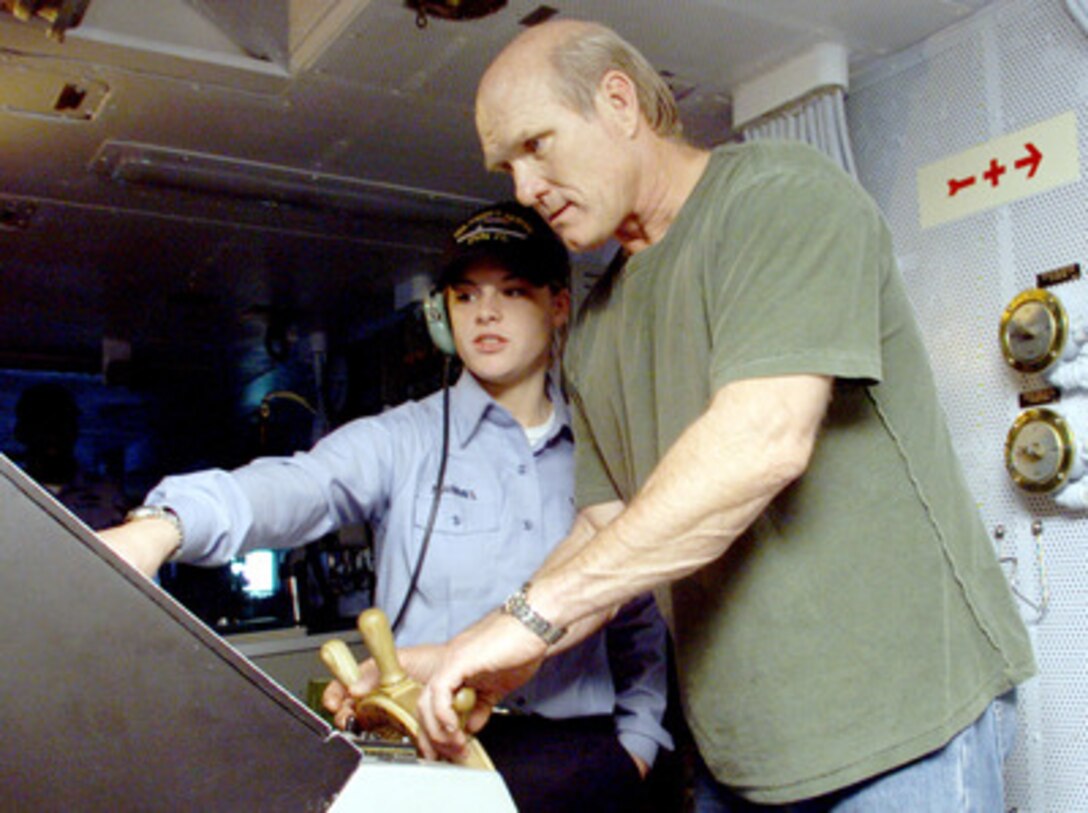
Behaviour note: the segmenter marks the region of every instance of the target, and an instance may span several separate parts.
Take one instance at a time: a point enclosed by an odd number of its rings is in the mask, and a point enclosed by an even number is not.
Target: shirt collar
[[[512,415],[486,392],[475,377],[465,369],[450,392],[451,424],[454,428],[454,436],[462,448],[470,442],[484,420],[490,420],[501,426],[516,426],[517,422]],[[549,374],[546,384],[548,395],[556,410],[556,424],[548,442],[563,431],[570,432],[570,415],[569,408],[559,388],[554,384],[553,377]]]

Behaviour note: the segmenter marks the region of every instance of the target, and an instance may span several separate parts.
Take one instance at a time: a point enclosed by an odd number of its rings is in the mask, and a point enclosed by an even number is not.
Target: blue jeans
[[[825,796],[784,805],[757,805],[744,800],[714,780],[704,765],[697,766],[694,787],[694,813],[897,813],[992,813],[1004,811],[1003,764],[1016,740],[1016,693],[1012,691],[995,700],[973,724],[959,733],[944,747],[900,768]]]

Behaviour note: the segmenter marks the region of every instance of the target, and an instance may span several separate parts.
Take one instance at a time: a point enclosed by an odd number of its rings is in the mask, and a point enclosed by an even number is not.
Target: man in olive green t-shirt
[[[571,249],[584,249],[616,237],[627,259],[604,277],[583,308],[566,357],[575,412],[579,519],[570,536],[521,592],[442,651],[421,701],[421,713],[434,750],[455,750],[463,742],[448,704],[453,690],[467,682],[492,702],[531,666],[595,628],[620,601],[652,587],[671,614],[683,706],[701,755],[696,810],[762,809],[735,806],[813,804],[804,810],[1001,810],[1001,774],[1010,690],[1035,671],[1027,635],[956,460],[921,340],[895,265],[889,234],[872,201],[852,180],[809,147],[784,144],[730,146],[708,153],[682,142],[670,92],[636,51],[602,26],[563,20],[525,31],[490,65],[477,94],[477,122],[487,165],[512,175],[520,201],[536,206]]]

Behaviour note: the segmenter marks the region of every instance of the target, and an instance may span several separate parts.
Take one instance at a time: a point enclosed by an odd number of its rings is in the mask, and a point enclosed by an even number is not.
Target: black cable
[[[450,398],[449,377],[452,357],[448,354],[443,354],[442,386],[443,390],[443,425],[441,459],[429,516],[419,554],[404,598],[391,628],[394,635],[398,631],[415,592],[431,539],[442,494],[449,450],[450,410]]]

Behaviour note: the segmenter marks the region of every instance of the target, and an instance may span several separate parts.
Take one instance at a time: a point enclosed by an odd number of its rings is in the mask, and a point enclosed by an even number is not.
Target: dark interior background
[[[481,204],[510,194],[506,180],[483,172],[473,125],[474,86],[487,63],[525,26],[554,14],[609,23],[643,50],[674,89],[690,139],[705,146],[729,139],[732,88],[821,41],[846,45],[853,73],[985,7],[989,0],[764,0],[571,0],[465,3],[491,13],[460,20],[433,15],[421,25],[414,3],[393,0],[82,0],[80,20],[58,30],[45,0],[40,15],[18,20],[12,0],[0,0],[0,451],[19,461],[22,450],[12,437],[15,404],[24,387],[43,380],[58,380],[74,392],[82,412],[78,456],[87,469],[114,477],[134,504],[165,473],[239,464],[255,455],[304,448],[324,429],[434,389],[439,365],[420,328],[414,301],[427,286],[450,227]],[[575,283],[584,286],[607,257],[607,250],[579,259]]]

